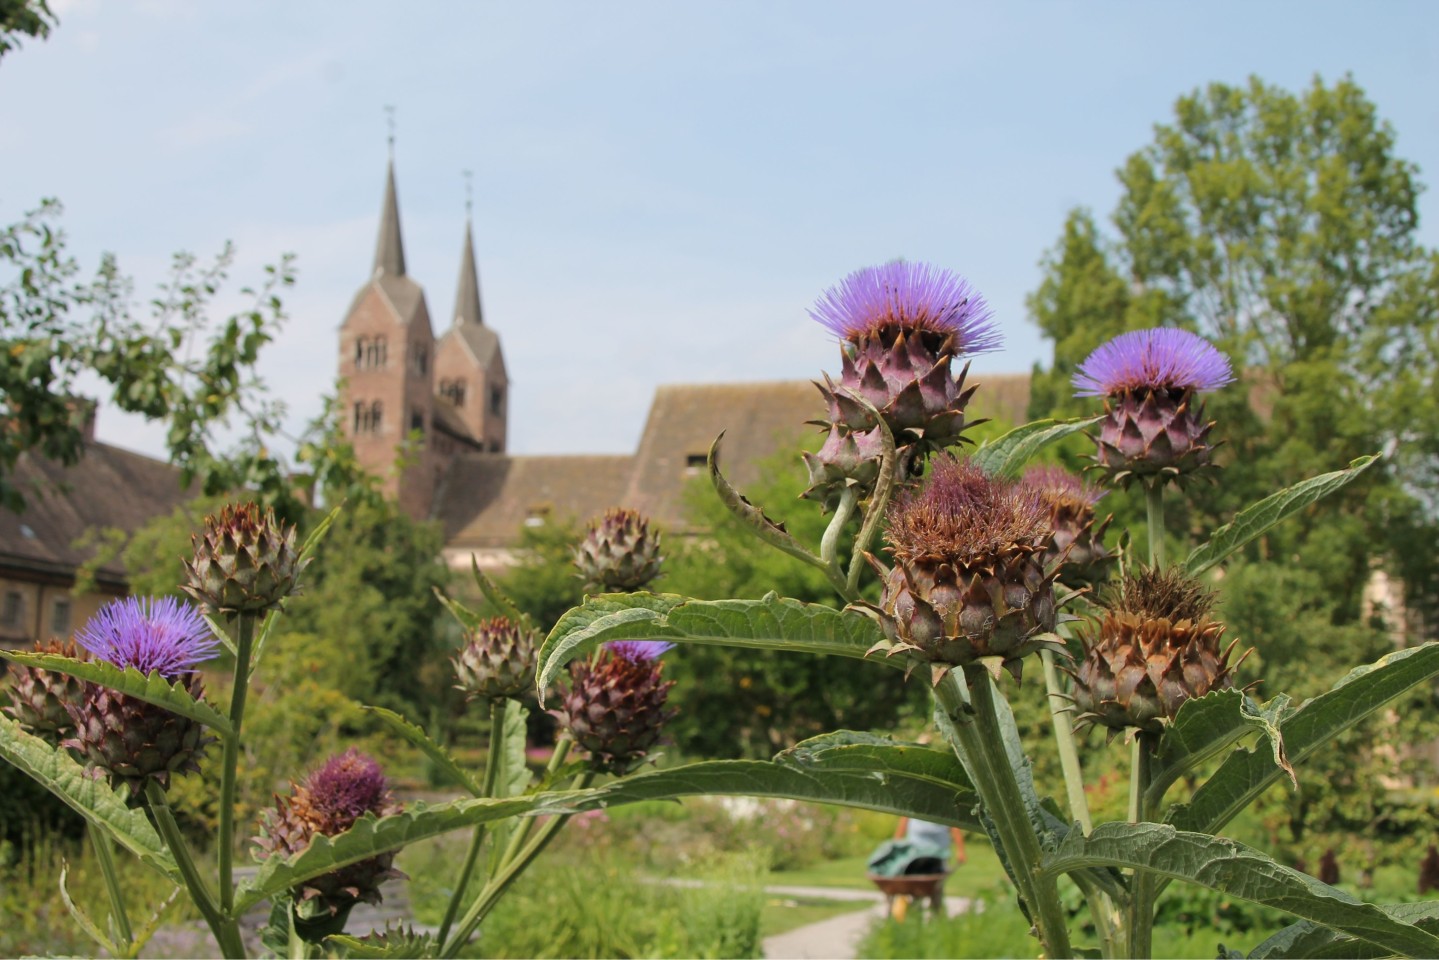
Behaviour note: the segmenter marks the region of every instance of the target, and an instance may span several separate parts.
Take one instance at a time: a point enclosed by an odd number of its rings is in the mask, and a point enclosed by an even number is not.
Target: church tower
[[[344,431],[363,467],[382,479],[383,492],[397,499],[402,510],[418,520],[429,516],[443,461],[432,442],[433,426],[435,343],[422,287],[407,276],[392,157],[388,167],[378,240],[370,279],[358,291],[341,326],[339,368],[343,384],[341,402]]]
[[[452,417],[477,449],[492,453],[505,453],[509,402],[507,377],[498,334],[483,322],[471,223],[467,215],[454,312],[450,328],[439,338],[436,351],[437,421],[447,427]]]

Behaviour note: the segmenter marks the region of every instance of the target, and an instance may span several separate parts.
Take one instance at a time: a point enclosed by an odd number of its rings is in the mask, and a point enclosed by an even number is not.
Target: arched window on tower
[[[466,399],[466,384],[465,380],[458,378],[454,379],[447,379],[440,381],[439,392],[440,396],[459,408],[463,407]]]
[[[382,336],[356,338],[355,364],[358,370],[382,369],[386,366],[387,356],[386,339]]]
[[[427,371],[428,367],[428,352],[426,347],[422,344],[415,344],[412,351],[412,362],[414,372],[423,376]]]
[[[382,419],[382,403],[377,400],[369,403],[358,401],[353,406],[353,433],[357,435],[374,434],[380,431]]]
[[[381,401],[377,400],[371,404],[370,410],[371,432],[379,433],[382,427],[383,413]]]

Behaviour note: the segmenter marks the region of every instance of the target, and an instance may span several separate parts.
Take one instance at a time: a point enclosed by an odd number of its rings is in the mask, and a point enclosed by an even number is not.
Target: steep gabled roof
[[[0,510],[0,566],[63,578],[72,576],[76,568],[93,555],[93,550],[75,546],[87,532],[116,527],[129,535],[156,516],[166,515],[197,492],[181,488],[178,467],[102,443],[86,442],[81,460],[71,468],[33,453],[21,454],[13,478],[28,502],[23,514]],[[96,579],[112,585],[124,584],[124,571],[117,561],[99,568]]]
[[[473,453],[457,457],[451,465],[436,500],[435,518],[443,525],[446,546],[467,548],[499,547],[515,545],[526,521],[535,518],[550,522],[573,521],[582,525],[611,506],[622,506],[626,483],[633,467],[633,457],[602,455],[515,456]]]

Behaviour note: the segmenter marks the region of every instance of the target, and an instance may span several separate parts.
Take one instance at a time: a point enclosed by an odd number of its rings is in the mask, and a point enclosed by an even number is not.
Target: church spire
[[[482,326],[483,322],[479,291],[477,271],[473,247],[471,223],[467,216],[463,251],[457,290],[454,323],[457,328],[469,325]]]
[[[401,236],[399,215],[396,191],[393,157],[388,164],[386,187],[374,265],[374,275],[405,276],[405,260]]]

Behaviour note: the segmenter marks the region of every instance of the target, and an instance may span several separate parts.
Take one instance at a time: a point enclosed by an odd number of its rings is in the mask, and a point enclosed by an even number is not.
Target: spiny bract
[[[75,727],[68,706],[79,703],[84,693],[84,681],[59,672],[12,663],[8,667],[11,679],[6,691],[11,704],[3,709],[28,732],[54,745],[73,735]],[[34,644],[34,653],[56,655],[80,660],[85,653],[72,642],[52,639]]]
[[[587,592],[630,592],[642,590],[660,574],[663,560],[659,534],[645,517],[633,510],[625,508],[612,508],[591,523],[586,536],[576,549],[575,562]]]
[[[518,697],[530,691],[535,681],[536,642],[531,632],[502,616],[483,621],[465,635],[466,644],[452,661],[458,681],[457,687],[466,692],[469,698],[482,697],[491,698]]]
[[[299,590],[299,576],[308,561],[301,563],[295,546],[296,528],[279,522],[270,508],[261,511],[256,503],[224,506],[218,515],[206,516],[203,533],[193,536],[194,557],[184,563],[188,581],[182,588],[211,614],[258,614],[274,608]]]
[[[578,662],[571,666],[572,686],[560,691],[560,708],[553,714],[569,729],[577,745],[590,752],[592,766],[601,771],[622,775],[636,768],[660,740],[664,725],[676,712],[665,707],[672,681],[662,680],[663,663],[658,658],[663,649],[652,647],[603,648],[594,662]]]

